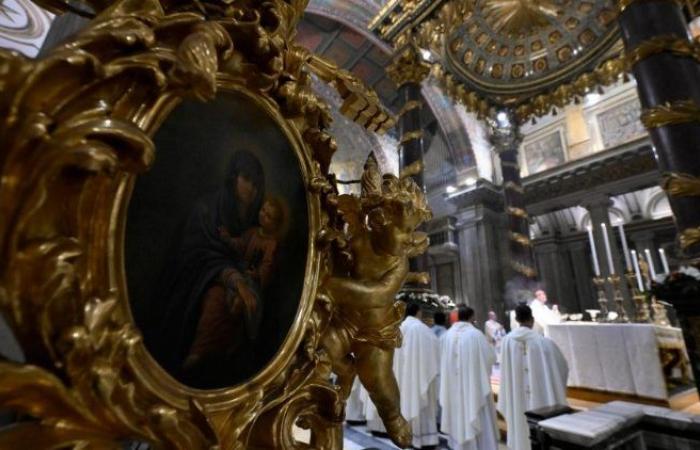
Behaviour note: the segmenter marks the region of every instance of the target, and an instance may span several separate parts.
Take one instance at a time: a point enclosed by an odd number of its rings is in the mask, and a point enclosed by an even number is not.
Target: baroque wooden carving
[[[65,447],[120,448],[124,439],[144,440],[159,448],[193,449],[294,448],[341,449],[344,396],[329,380],[330,367],[338,363],[329,357],[330,335],[339,327],[333,318],[345,291],[331,283],[339,277],[362,285],[362,275],[335,266],[356,240],[345,225],[353,213],[370,215],[376,226],[390,227],[403,207],[413,208],[403,216],[400,231],[386,229],[385,237],[410,238],[390,257],[392,264],[426,248],[411,232],[427,215],[424,198],[407,182],[387,177],[383,190],[362,201],[361,210],[346,211],[352,200],[339,201],[328,167],[336,145],[326,130],[330,121],[329,109],[310,90],[310,71],[319,72],[340,89],[345,112],[369,129],[383,131],[394,121],[375,97],[348,73],[333,74],[334,66],[323,63],[293,42],[295,28],[307,3],[302,0],[186,1],[122,0],[114,2],[86,1],[81,5],[97,14],[85,30],[41,60],[30,60],[16,53],[0,51],[0,143],[0,306],[23,348],[28,364],[0,361],[0,406],[35,418],[0,431],[0,448],[61,448]],[[159,153],[150,138],[181,99],[211,100],[222,90],[241,92],[259,104],[284,127],[300,154],[309,205],[309,256],[303,298],[292,329],[274,360],[246,384],[210,391],[195,390],[173,380],[149,355],[133,322],[126,297],[123,254],[126,209],[135,178],[154,164]],[[312,428],[311,444],[297,443],[292,434],[293,425]],[[62,1],[36,2],[58,13],[72,6]],[[394,277],[398,288],[408,274],[406,270]],[[372,257],[371,252],[353,258]]]

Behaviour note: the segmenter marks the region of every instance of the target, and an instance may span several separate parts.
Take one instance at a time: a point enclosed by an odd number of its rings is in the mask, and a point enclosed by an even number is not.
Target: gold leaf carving
[[[344,112],[369,129],[382,131],[394,123],[374,93],[349,74],[317,60],[291,40],[306,1],[174,2],[124,0],[72,2],[92,9],[97,15],[88,27],[42,59],[32,60],[0,50],[0,114],[0,247],[4,264],[0,265],[0,307],[22,345],[28,365],[0,362],[0,406],[36,416],[37,421],[0,430],[0,447],[67,447],[120,448],[122,440],[135,439],[149,442],[158,448],[189,449],[242,449],[272,443],[274,448],[309,448],[293,440],[292,425],[312,427],[314,449],[338,449],[342,444],[343,396],[327,377],[336,361],[327,349],[343,325],[336,320],[354,288],[365,291],[359,298],[379,300],[395,314],[377,333],[397,340],[400,308],[394,310],[393,295],[408,274],[406,259],[426,249],[427,237],[413,232],[400,252],[389,259],[402,262],[390,289],[378,290],[362,269],[364,258],[380,262],[364,247],[369,231],[361,229],[365,215],[371,217],[377,231],[393,237],[396,211],[410,203],[409,229],[430,217],[424,195],[407,180],[385,178],[378,204],[361,200],[340,199],[328,168],[336,145],[328,131],[330,112],[311,90],[309,70],[320,70],[336,86],[344,100]],[[310,208],[311,257],[305,285],[309,287],[290,335],[275,360],[248,384],[215,391],[196,391],[174,381],[147,353],[129,314],[121,256],[127,200],[135,178],[154,164],[158,154],[150,137],[181,98],[212,99],[223,89],[241,92],[255,100],[293,136],[307,183]],[[391,380],[384,357],[367,359],[363,371],[380,366],[383,381]],[[39,2],[55,11],[68,10],[67,2],[47,0]],[[393,415],[386,420],[395,432],[400,419]],[[410,438],[405,429],[393,436],[405,443]],[[397,396],[387,398],[396,413]],[[355,228],[341,226],[354,220]],[[357,209],[345,207],[357,201]]]

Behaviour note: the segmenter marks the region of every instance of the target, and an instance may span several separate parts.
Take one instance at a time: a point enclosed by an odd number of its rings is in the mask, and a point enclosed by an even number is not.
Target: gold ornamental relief
[[[410,431],[400,417],[396,392],[381,390],[394,379],[387,367],[399,332],[394,318],[358,328],[352,317],[393,309],[393,295],[406,278],[419,277],[408,273],[406,259],[425,249],[424,235],[413,231],[428,215],[424,196],[409,181],[385,176],[361,197],[339,197],[328,168],[336,146],[328,131],[330,111],[310,90],[311,71],[321,73],[340,88],[344,112],[371,130],[385,130],[393,120],[373,94],[350,75],[318,60],[291,41],[306,2],[270,1],[165,2],[124,0],[115,2],[81,2],[97,14],[87,28],[41,60],[29,60],[13,52],[0,51],[0,118],[0,252],[0,309],[21,345],[28,364],[0,361],[0,407],[34,418],[0,430],[0,448],[120,448],[125,440],[145,441],[155,448],[194,449],[341,449],[344,390],[330,383],[330,371],[349,377],[358,371],[369,391],[385,394],[383,416],[397,442],[405,442]],[[375,291],[377,272],[363,273],[365,267],[395,267],[390,290]],[[339,366],[355,345],[365,345],[368,357],[349,367]],[[286,298],[268,281],[284,268],[289,275]],[[254,346],[259,333],[280,329],[267,350]],[[294,425],[312,429],[312,444],[295,441],[292,431]],[[252,342],[259,358],[244,369],[246,345]],[[58,13],[66,7],[63,1],[40,2]],[[380,374],[370,381],[361,374]],[[411,214],[400,211],[410,204]]]
[[[484,0],[482,7],[487,18],[495,30],[512,34],[532,32],[539,28],[546,27],[551,23],[551,19],[555,18],[563,11],[556,1],[546,0]]]

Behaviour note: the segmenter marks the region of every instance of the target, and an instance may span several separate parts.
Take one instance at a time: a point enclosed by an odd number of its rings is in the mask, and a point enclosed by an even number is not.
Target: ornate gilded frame
[[[158,448],[202,449],[207,448],[306,448],[329,449],[342,447],[343,401],[328,380],[330,362],[324,357],[319,340],[332,315],[328,297],[316,294],[328,270],[330,224],[334,219],[334,191],[328,169],[336,143],[326,131],[331,119],[327,107],[311,92],[309,69],[335,85],[344,100],[342,111],[370,129],[381,131],[393,125],[393,119],[357,80],[293,43],[294,30],[307,2],[296,0],[192,1],[122,0],[114,2],[84,1],[98,14],[86,29],[39,61],[32,61],[16,53],[0,51],[0,143],[0,262],[0,306],[25,353],[27,365],[0,360],[0,406],[34,418],[0,430],[0,448],[20,445],[26,448],[121,448],[124,439],[148,441]],[[308,192],[309,218],[309,253],[303,298],[289,334],[272,362],[249,382],[229,388],[209,391],[194,390],[175,381],[149,357],[129,312],[124,272],[123,247],[127,205],[136,177],[152,165],[158,156],[151,137],[182,98],[213,99],[220,90],[236,92],[251,99],[282,127],[297,155]],[[294,424],[313,428],[311,445],[297,442],[291,432]],[[61,1],[37,2],[59,12],[67,5]]]

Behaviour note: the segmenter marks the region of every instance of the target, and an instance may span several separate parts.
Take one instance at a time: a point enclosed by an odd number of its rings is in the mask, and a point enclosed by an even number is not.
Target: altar
[[[579,389],[661,403],[668,403],[676,388],[688,385],[692,377],[682,333],[679,328],[663,327],[652,324],[627,324],[576,322],[548,325],[546,333],[559,346],[569,365],[568,385],[571,390]]]

